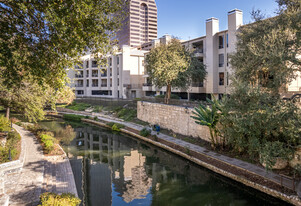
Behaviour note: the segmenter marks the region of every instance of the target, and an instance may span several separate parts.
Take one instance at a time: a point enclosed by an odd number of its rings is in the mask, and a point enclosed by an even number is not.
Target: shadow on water
[[[69,157],[75,178],[77,190],[83,205],[96,206],[100,205],[105,206],[116,205],[120,206],[127,205],[180,206],[201,206],[205,205],[218,206],[230,205],[237,206],[270,205],[288,205],[284,202],[224,177],[188,161],[185,159],[143,142],[126,135],[114,133],[108,130],[87,125],[72,125],[73,131],[73,138],[66,136],[70,141],[64,148]],[[65,129],[67,125],[62,122],[53,121],[49,124],[56,125],[55,129],[50,127],[53,131]],[[47,126],[49,123],[42,125]]]

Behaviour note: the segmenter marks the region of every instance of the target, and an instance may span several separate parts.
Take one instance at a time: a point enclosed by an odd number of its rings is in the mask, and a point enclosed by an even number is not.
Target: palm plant
[[[218,142],[218,137],[220,133],[217,127],[220,117],[222,114],[221,109],[222,111],[222,106],[220,102],[212,95],[212,100],[211,100],[207,98],[207,102],[212,105],[210,106],[205,106],[201,104],[198,109],[197,106],[192,113],[196,116],[191,116],[191,118],[196,119],[195,123],[199,124],[200,125],[207,126],[209,129],[210,134],[211,138],[211,144],[213,148],[215,148],[219,141]]]

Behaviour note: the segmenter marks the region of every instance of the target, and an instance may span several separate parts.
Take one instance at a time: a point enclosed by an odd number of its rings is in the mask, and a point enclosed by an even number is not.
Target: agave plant
[[[192,113],[196,116],[191,116],[191,118],[195,119],[197,124],[201,125],[206,126],[209,128],[211,139],[211,144],[214,149],[218,143],[218,136],[220,133],[218,129],[217,130],[217,125],[219,121],[219,119],[222,114],[221,109],[222,111],[222,106],[220,102],[212,95],[212,100],[211,100],[207,98],[207,102],[211,104],[211,107],[209,106],[200,105],[198,109],[197,106]]]

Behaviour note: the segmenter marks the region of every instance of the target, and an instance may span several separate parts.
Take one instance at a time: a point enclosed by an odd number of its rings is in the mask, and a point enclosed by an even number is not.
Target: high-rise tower
[[[157,39],[157,8],[155,0],[130,0],[128,7],[128,15],[123,22],[122,28],[117,34],[117,38],[119,41],[119,46],[128,45],[133,47],[137,47],[144,43],[148,42],[154,39]]]

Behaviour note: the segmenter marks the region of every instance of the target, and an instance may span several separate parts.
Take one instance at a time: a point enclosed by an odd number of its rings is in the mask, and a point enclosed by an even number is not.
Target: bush
[[[115,123],[112,127],[112,130],[115,131],[119,132],[120,130],[120,129]]]
[[[83,111],[88,108],[92,106],[91,105],[86,103],[79,103],[73,102],[72,104],[66,107],[66,108],[77,111]]]
[[[99,120],[97,116],[95,116],[94,119],[96,121],[98,121]]]
[[[131,121],[135,118],[137,117],[137,110],[133,109],[129,109],[123,108],[119,110],[118,109],[117,116],[117,117],[122,119],[126,121]]]
[[[47,193],[43,193],[40,197],[41,201],[41,205],[39,206],[78,206],[81,202],[82,201],[73,194],[69,193],[64,193],[60,195],[54,193],[50,193],[46,192]]]
[[[11,130],[10,126],[10,122],[9,121],[4,115],[0,115],[0,132],[6,131],[10,131]]]
[[[182,99],[177,95],[175,94],[171,94],[171,97],[169,98],[174,99]],[[154,97],[156,98],[165,98],[165,95],[158,95],[156,96]]]
[[[80,115],[70,114],[64,114],[63,117],[65,120],[77,121],[80,122],[84,117]]]
[[[94,108],[93,112],[99,112],[97,113],[102,112],[103,108],[103,106],[94,106]]]
[[[41,134],[40,136],[41,140],[44,144],[45,149],[47,152],[51,152],[54,148],[54,145],[55,139],[51,136],[47,134]]]
[[[20,135],[15,131],[8,133],[7,141],[5,147],[0,146],[0,163],[4,163],[9,161],[9,151],[10,149],[11,159],[14,160],[18,157],[18,156],[20,152],[18,145],[21,139]]]
[[[141,136],[146,137],[150,135],[151,134],[151,130],[146,128],[143,128],[139,133]]]
[[[114,131],[118,131],[119,132],[121,128],[122,128],[126,127],[122,124],[111,122],[109,122],[105,125],[109,125],[107,126],[112,127],[110,128]]]

